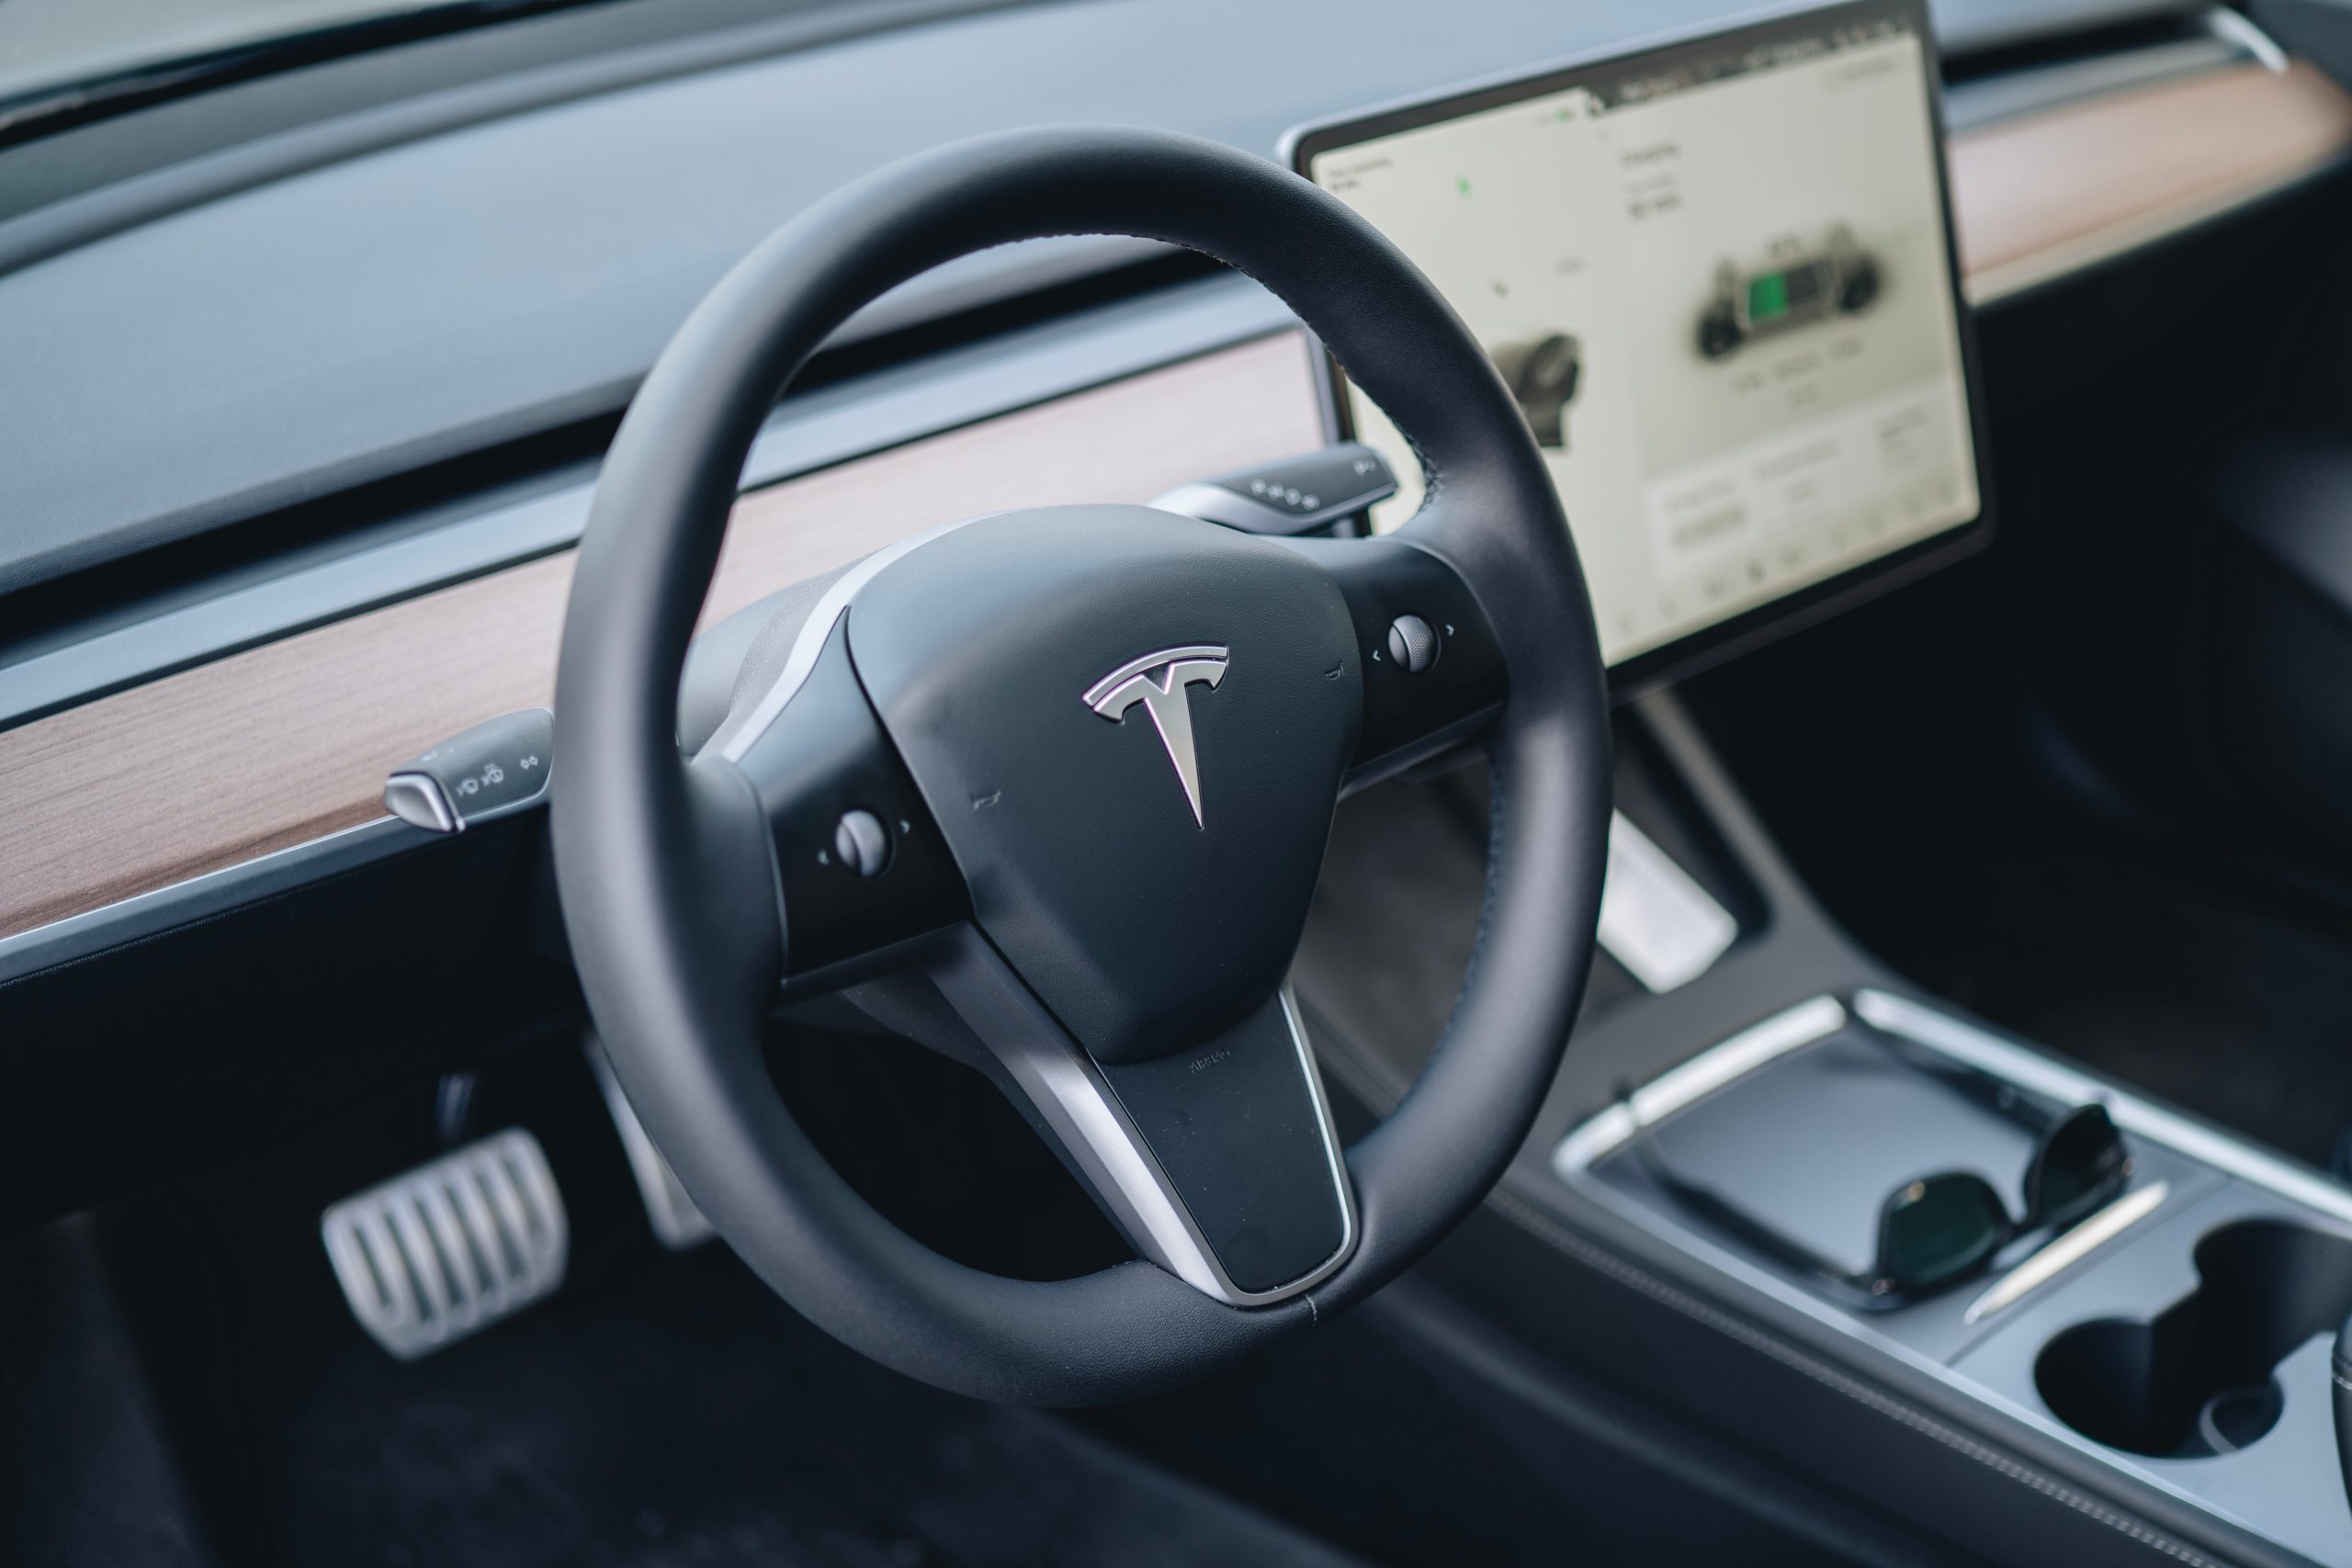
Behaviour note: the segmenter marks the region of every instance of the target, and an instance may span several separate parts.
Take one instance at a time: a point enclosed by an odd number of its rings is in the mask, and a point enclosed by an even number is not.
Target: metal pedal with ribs
[[[321,1218],[322,1239],[351,1309],[362,1326],[394,1357],[412,1360],[480,1330],[551,1292],[563,1280],[568,1254],[568,1223],[560,1195],[543,1151],[529,1132],[511,1128],[329,1206]]]

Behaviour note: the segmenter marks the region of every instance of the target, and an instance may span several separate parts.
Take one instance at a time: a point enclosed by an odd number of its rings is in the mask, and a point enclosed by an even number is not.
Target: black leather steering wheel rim
[[[1342,204],[1267,162],[1200,139],[1126,129],[1070,128],[989,137],[906,161],[839,193],[786,226],[728,274],[682,328],[639,389],[606,458],[571,592],[560,665],[552,823],[563,908],[592,1012],[628,1094],[689,1192],[742,1258],[803,1314],[848,1344],[915,1377],[984,1398],[1039,1404],[1088,1404],[1158,1392],[1213,1371],[1379,1288],[1459,1223],[1498,1179],[1532,1123],[1566,1042],[1593,950],[1610,803],[1608,701],[1582,578],[1554,488],[1509,392],[1451,309],[1404,256]],[[1447,1032],[1421,1080],[1387,1121],[1348,1150],[1360,1231],[1346,1264],[1309,1292],[1254,1311],[1220,1303],[1147,1261],[1050,1284],[1007,1280],[952,1263],[888,1225],[825,1163],[772,1090],[760,1055],[759,1021],[784,934],[774,906],[713,869],[768,853],[724,769],[685,765],[677,748],[677,682],[752,441],[793,373],[850,314],[899,282],[978,248],[1063,233],[1131,234],[1198,249],[1255,277],[1293,307],[1413,442],[1424,463],[1428,500],[1404,536],[1458,571],[1486,612],[1508,668],[1509,697],[1486,740],[1495,771],[1489,879],[1476,954]]]

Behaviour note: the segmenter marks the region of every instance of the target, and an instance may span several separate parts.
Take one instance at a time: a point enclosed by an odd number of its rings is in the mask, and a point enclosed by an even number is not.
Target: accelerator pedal
[[[415,1359],[484,1328],[553,1292],[565,1276],[569,1234],[565,1207],[542,1148],[529,1132],[513,1128],[435,1159],[327,1208],[320,1230],[330,1260],[356,1319],[383,1348],[401,1359]]]

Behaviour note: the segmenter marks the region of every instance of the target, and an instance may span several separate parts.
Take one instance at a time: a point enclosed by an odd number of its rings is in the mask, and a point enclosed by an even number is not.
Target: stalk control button
[[[834,852],[837,860],[862,878],[873,878],[887,868],[889,858],[889,838],[887,829],[874,814],[864,809],[851,809],[841,818],[834,833]]]
[[[1440,645],[1437,635],[1426,621],[1417,615],[1407,614],[1396,617],[1389,626],[1386,639],[1388,657],[1395,666],[1408,673],[1417,675],[1426,671],[1437,660]]]
[[[427,831],[455,834],[472,823],[535,805],[546,794],[551,753],[553,715],[545,707],[522,710],[473,727],[393,769],[382,797],[390,813]]]

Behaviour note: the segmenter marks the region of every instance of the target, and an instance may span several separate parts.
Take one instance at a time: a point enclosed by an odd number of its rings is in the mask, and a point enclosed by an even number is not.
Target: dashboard
[[[1821,175],[1814,209],[1738,218],[1688,174],[1680,210],[1603,229],[1587,257],[1591,277],[1638,263],[1636,230],[1706,218],[1640,320],[1596,320],[1564,289],[1525,316],[1480,319],[1580,517],[1609,490],[1639,525],[1620,561],[1595,539],[1586,550],[1613,617],[1603,625],[1622,671],[1968,534],[1982,512],[1954,298],[1988,305],[2273,193],[2333,165],[2352,147],[2352,102],[2310,66],[2229,51],[2114,89],[1982,108],[1955,90],[1946,99],[1951,233],[1932,187],[1933,108],[1916,12],[1860,7],[1858,15],[1911,19],[1857,45],[1904,63],[1869,79],[1883,100],[1815,123],[1823,147],[1894,129],[1884,156],[1903,161],[1915,204],[1848,205]],[[593,462],[442,502],[399,525],[56,630],[0,654],[0,981],[186,922],[260,891],[366,863],[417,842],[385,816],[384,773],[400,760],[495,714],[547,701],[571,549],[585,515]],[[1199,277],[1125,299],[1098,291],[1068,310],[786,400],[747,469],[735,536],[711,607],[714,615],[945,516],[1077,499],[1142,501],[1186,479],[1289,455],[1324,437],[1325,370],[1286,311],[1246,282]],[[1849,389],[1809,407],[1750,399],[1766,417],[1734,416],[1702,449],[1635,454],[1606,433],[1642,424],[1636,378],[1609,367],[1638,343],[1675,377],[1723,384],[1907,322],[1917,372],[1888,379],[1940,412],[1917,447],[1924,502],[1879,536],[1745,578],[1752,556],[1712,553],[1706,467],[1759,442],[1817,445],[1816,432],[1882,390]],[[164,250],[198,229],[226,247],[255,202],[277,203],[321,267],[331,229],[311,223],[396,174],[377,160],[328,164],[178,215],[149,219],[0,276],[0,314],[41,306],[40,355],[86,379],[142,372],[188,415],[150,452],[140,412],[126,400],[110,427],[138,444],[141,484],[169,482],[180,442],[307,385],[280,343],[275,380],[231,358],[200,374],[170,358],[236,317],[193,300],[144,355],[107,368],[58,336],[81,320],[74,293],[140,258],[174,288],[241,290],[243,311],[283,283],[216,266],[164,267]],[[1824,68],[1804,61],[1605,109],[1641,62],[1499,85],[1511,104],[1555,100],[1586,117],[1544,129],[1588,135],[1613,121],[1666,124],[1714,93],[1772,91]],[[41,443],[10,483],[12,510],[28,515],[43,494],[87,510],[113,491],[74,483],[74,442]],[[1454,95],[1410,106],[1414,125],[1371,126],[1325,142],[1335,160],[1374,135],[1487,136]],[[538,155],[592,159],[607,141],[569,110],[512,122]],[[1842,286],[1858,255],[1881,272],[1868,311],[1823,315],[1817,302]],[[459,355],[401,372],[447,390],[469,381]],[[295,431],[289,416],[251,424],[241,463]],[[1381,220],[1412,245],[1413,199],[1400,181]],[[291,492],[262,477],[213,475],[263,506]],[[332,305],[341,282],[324,272],[287,308]],[[420,135],[437,157],[496,128]],[[175,518],[223,517],[228,502],[192,493]],[[364,389],[334,399],[335,427],[356,430]],[[1498,18],[1480,47],[1527,55]],[[1725,345],[1722,268],[1731,267],[1730,319],[1740,337]],[[1033,28],[1053,7],[985,24]],[[1390,51],[1377,81],[1414,81]],[[1706,598],[1707,574],[1731,562],[1720,596]],[[373,368],[394,362],[376,344],[360,355]]]
[[[1496,84],[1302,131],[1289,148],[1294,166],[1379,225],[1438,285],[1487,350],[1530,422],[1576,534],[1608,662],[1637,673],[1822,599],[1819,589],[1980,536],[1986,517],[1977,396],[1945,186],[1934,64],[1922,6],[1871,4],[1836,8]],[[1378,409],[1340,374],[1334,400],[1339,428],[1383,450],[1409,483],[1374,520],[1393,526],[1419,504],[1417,464]]]

